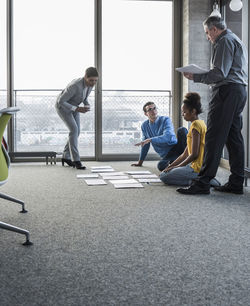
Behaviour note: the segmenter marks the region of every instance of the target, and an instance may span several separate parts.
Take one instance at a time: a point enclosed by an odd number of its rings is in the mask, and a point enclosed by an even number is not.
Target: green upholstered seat
[[[18,109],[14,107],[4,109],[0,110],[0,139],[1,143],[0,150],[0,185],[2,185],[7,182],[8,176],[8,172],[10,164],[8,154],[2,143],[2,140],[4,132],[9,121],[12,115],[13,114],[19,110],[20,109]],[[0,228],[22,234],[26,236],[26,241],[22,244],[25,245],[30,245],[32,244],[29,239],[29,233],[27,230],[5,223],[0,221]],[[5,194],[1,193],[0,194],[0,199],[3,199],[23,205],[22,206],[22,211],[20,212],[24,213],[27,212],[24,207],[24,202]]]

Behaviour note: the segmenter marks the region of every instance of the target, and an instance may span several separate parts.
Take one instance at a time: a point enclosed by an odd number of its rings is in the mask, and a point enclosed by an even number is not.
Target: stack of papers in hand
[[[207,73],[209,70],[204,69],[195,64],[191,64],[183,67],[176,68],[177,71],[182,72],[190,73],[195,74],[193,73],[197,74],[200,74]]]

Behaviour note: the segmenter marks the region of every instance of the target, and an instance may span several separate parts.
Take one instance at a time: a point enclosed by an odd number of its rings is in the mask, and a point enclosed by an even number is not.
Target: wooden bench
[[[250,168],[245,167],[244,171],[245,181],[245,185],[247,188],[247,179],[250,178]]]
[[[56,163],[56,155],[57,153],[53,151],[44,151],[42,152],[10,152],[8,153],[10,157],[11,161],[14,161],[14,159],[20,157],[20,158],[33,157],[31,158],[38,157],[45,157],[47,166],[50,158],[50,163],[54,162],[55,165]]]

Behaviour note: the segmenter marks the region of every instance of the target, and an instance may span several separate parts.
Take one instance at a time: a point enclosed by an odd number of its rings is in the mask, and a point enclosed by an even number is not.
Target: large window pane
[[[67,137],[68,131],[57,114],[54,107],[57,95],[72,80],[83,76],[86,68],[94,65],[94,0],[88,0],[14,0],[14,82],[16,103],[21,109],[16,121],[16,151],[38,151],[49,150],[62,151]],[[80,154],[84,156],[94,156],[94,101],[92,96],[90,100],[91,106],[91,113],[81,115],[82,131],[79,146]],[[86,148],[86,140],[81,139],[85,134],[92,135]]]
[[[7,31],[6,26],[6,0],[0,0],[0,47],[1,45],[0,52],[0,109],[6,107],[7,105],[7,65],[6,44],[6,35]]]
[[[146,118],[142,112],[142,108],[145,103],[149,101],[155,102],[159,110],[159,115],[170,115],[171,89],[172,53],[172,1],[129,1],[119,0],[113,1],[107,0],[103,0],[103,107],[103,154],[130,153],[137,153],[139,148],[132,145],[136,141],[140,139],[140,128],[141,124]]]

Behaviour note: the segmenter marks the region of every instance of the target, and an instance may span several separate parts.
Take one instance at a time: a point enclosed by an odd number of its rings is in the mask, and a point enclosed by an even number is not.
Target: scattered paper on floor
[[[158,178],[141,178],[143,179],[138,179],[139,182],[144,183],[154,183],[163,182]]]
[[[96,174],[90,173],[92,174],[79,174],[78,173],[77,178],[81,179],[82,178],[98,178],[99,176],[100,175]]]
[[[114,172],[115,170],[111,168],[107,168],[105,169],[92,169],[91,172],[96,173],[101,173],[110,172]]]
[[[149,171],[126,171],[127,175],[128,174],[134,175],[139,174],[137,175],[142,174],[153,174]]]
[[[144,188],[144,186],[142,184],[138,183],[127,184],[123,184],[119,183],[120,184],[114,184],[114,187],[117,189],[123,189],[138,188]]]
[[[107,176],[109,175],[105,176],[107,175],[101,177],[105,180],[124,180],[129,179],[129,177],[125,175],[123,176],[119,175],[121,176]]]
[[[123,180],[109,180],[110,183],[115,184],[129,184],[138,183],[138,181],[134,179],[127,179]]]
[[[158,176],[154,174],[142,174],[138,175],[130,175],[134,178],[137,179],[141,178],[139,179],[148,178],[158,178]]]
[[[97,185],[107,185],[107,183],[102,179],[85,179],[86,184],[90,186]]]

